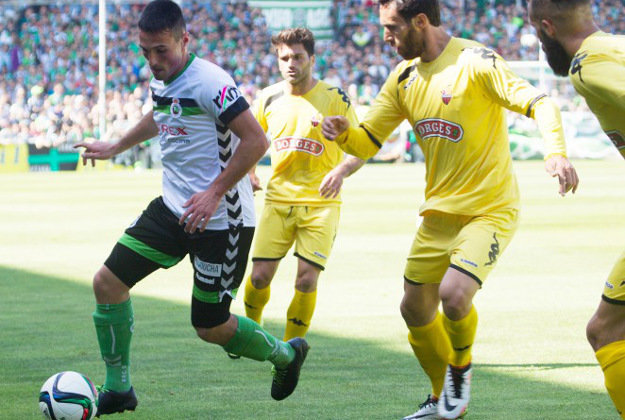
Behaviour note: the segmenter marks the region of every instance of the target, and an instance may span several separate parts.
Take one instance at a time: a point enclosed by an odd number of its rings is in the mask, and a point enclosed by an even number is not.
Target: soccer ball
[[[43,414],[46,419],[63,420],[90,420],[95,416],[97,409],[97,402],[98,396],[97,391],[90,379],[84,375],[73,371],[64,371],[56,374],[48,378],[41,388],[39,398],[39,406]]]

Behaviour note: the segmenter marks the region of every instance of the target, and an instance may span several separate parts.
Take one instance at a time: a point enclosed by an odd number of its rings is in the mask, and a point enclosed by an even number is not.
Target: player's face
[[[414,26],[410,22],[406,22],[397,11],[397,7],[395,2],[391,2],[380,6],[380,22],[384,29],[384,41],[391,45],[403,59],[409,60],[420,56],[425,49],[424,45],[423,38]]]
[[[282,44],[277,47],[277,53],[280,73],[285,80],[294,86],[303,85],[309,82],[312,77],[312,70],[314,63],[314,56],[310,57],[302,44],[296,44],[290,45]]]
[[[187,61],[188,57],[186,48],[189,40],[188,33],[185,32],[181,38],[177,40],[171,31],[167,30],[156,33],[151,33],[140,31],[139,36],[139,43],[144,55],[148,62],[151,71],[155,79],[165,81],[169,80],[183,68]]]
[[[563,76],[567,76],[569,71],[570,66],[572,59],[566,51],[559,41],[548,36],[548,35],[544,30],[540,29],[537,33],[542,45],[542,49],[545,53],[548,63],[556,75]]]
[[[536,31],[536,32],[541,43],[541,48],[545,53],[548,63],[556,75],[563,76],[567,76],[572,58],[567,53],[561,43],[547,34],[541,24],[540,9],[535,9],[535,6],[531,0],[528,5],[528,13],[530,22]]]

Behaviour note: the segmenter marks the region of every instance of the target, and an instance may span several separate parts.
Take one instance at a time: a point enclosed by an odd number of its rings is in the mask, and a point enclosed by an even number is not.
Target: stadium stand
[[[107,134],[98,133],[98,3],[85,1],[72,3],[48,1],[31,3],[2,1],[0,17],[0,144],[31,144],[37,147],[47,147],[80,141],[86,138],[112,138],[135,122],[150,105],[147,84],[149,72],[137,42],[136,18],[143,6],[129,2],[110,2],[107,7]],[[190,50],[218,64],[231,73],[251,102],[258,90],[278,80],[277,66],[270,48],[270,35],[262,12],[243,1],[183,1],[184,15],[193,17],[187,24],[192,37]],[[333,19],[334,39],[319,41],[317,47],[317,76],[346,90],[356,104],[368,105],[398,59],[393,51],[382,42],[376,3],[371,0],[334,0]],[[524,0],[442,0],[442,17],[455,36],[474,38],[495,49],[508,60],[537,60],[538,46],[527,19]],[[625,0],[595,0],[594,11],[602,28],[608,32],[625,33]],[[121,158],[131,162],[136,156]]]

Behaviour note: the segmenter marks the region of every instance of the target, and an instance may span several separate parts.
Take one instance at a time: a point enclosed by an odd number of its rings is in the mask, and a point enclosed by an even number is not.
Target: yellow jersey
[[[319,206],[339,206],[341,201],[340,196],[326,199],[319,194],[319,187],[325,175],[343,160],[344,153],[336,143],[325,139],[321,131],[321,122],[325,116],[336,115],[343,115],[354,125],[358,124],[357,117],[348,97],[343,91],[319,80],[312,89],[300,96],[286,93],[286,80],[261,90],[255,110],[255,116],[261,126],[269,135],[271,142],[271,158],[272,174],[266,189],[266,202]]]
[[[519,208],[519,191],[513,170],[509,148],[505,108],[535,119],[546,142],[546,157],[555,154],[566,156],[564,138],[559,110],[555,104],[541,92],[512,72],[505,61],[493,51],[474,41],[452,37],[440,55],[432,62],[422,62],[419,58],[403,61],[392,71],[359,128],[351,127],[336,140],[346,152],[364,159],[375,153],[394,128],[405,118],[410,122],[425,157],[426,171],[425,201],[420,210],[421,215],[430,210],[463,215],[480,215],[499,208]]]
[[[577,92],[584,97],[590,109],[596,116],[602,128],[623,156],[625,157],[625,36],[619,35],[613,35],[598,31],[586,38],[573,58],[569,71],[569,77]]]

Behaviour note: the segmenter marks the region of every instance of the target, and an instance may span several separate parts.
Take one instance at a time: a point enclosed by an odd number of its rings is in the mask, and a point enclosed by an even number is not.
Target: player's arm
[[[102,160],[108,159],[142,142],[155,137],[158,133],[158,128],[153,117],[153,110],[143,116],[140,121],[120,138],[117,142],[113,143],[98,141],[90,143],[84,142],[77,143],[74,148],[84,147],[85,151],[82,154],[83,164],[86,165],[87,160],[91,158],[92,166],[95,166],[95,159]]]
[[[262,190],[262,187],[261,182],[255,171],[256,169],[256,165],[254,165],[250,170],[248,173],[249,179],[250,177],[250,182],[252,187],[252,191],[254,192]]]
[[[365,163],[365,161],[359,158],[349,155],[348,154],[343,161],[329,172],[326,175],[320,184],[319,191],[321,195],[326,198],[335,198],[339,193],[343,183],[343,180],[348,177],[362,167]]]
[[[398,80],[397,71],[393,71],[389,76],[376,97],[375,101],[367,113],[364,119],[358,126],[351,124],[348,118],[344,116],[333,116],[325,117],[322,123],[322,132],[327,139],[336,141],[339,146],[347,153],[356,157],[366,160],[375,155],[396,127],[406,118],[398,101]]]
[[[246,109],[228,123],[228,127],[240,140],[239,145],[225,168],[206,191],[194,194],[183,206],[187,209],[178,222],[182,225],[186,221],[185,231],[191,233],[198,229],[203,232],[210,218],[216,210],[222,197],[229,190],[240,180],[247,175],[257,162],[261,159],[268,147],[264,133],[250,110]]]
[[[482,85],[490,98],[503,107],[531,118],[535,120],[545,143],[545,169],[553,177],[558,177],[560,194],[564,195],[569,191],[575,192],[579,182],[576,170],[567,158],[563,127],[559,109],[549,97],[515,74],[501,57],[488,49],[477,49],[479,57],[471,57],[475,77]]]

